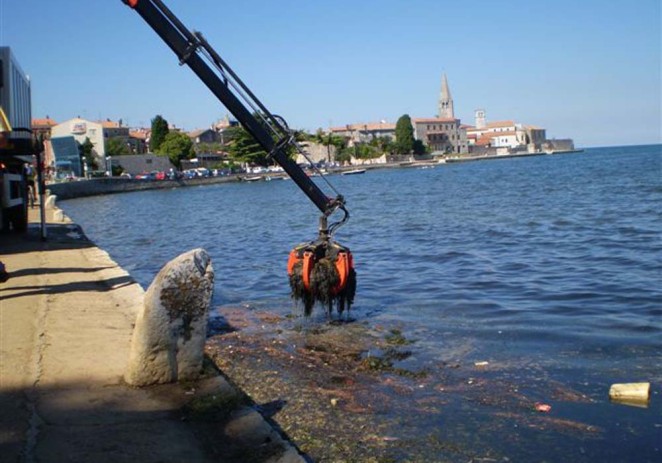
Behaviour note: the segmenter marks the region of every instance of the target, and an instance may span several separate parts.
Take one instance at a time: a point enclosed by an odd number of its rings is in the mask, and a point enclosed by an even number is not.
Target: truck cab
[[[33,154],[33,143],[31,131],[31,89],[30,80],[20,67],[9,47],[0,47],[0,232],[24,232],[27,228],[28,216],[27,212],[28,204],[28,185],[24,170],[24,164],[32,162]]]

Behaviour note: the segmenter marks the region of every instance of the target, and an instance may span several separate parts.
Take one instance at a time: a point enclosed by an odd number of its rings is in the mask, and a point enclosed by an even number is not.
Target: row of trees
[[[349,147],[346,138],[319,130],[314,135],[302,131],[295,134],[298,141],[309,141],[323,145],[330,151],[331,147],[335,147],[335,159],[340,162],[348,161],[351,157],[363,159],[375,158],[387,154],[423,154],[427,149],[420,140],[415,140],[413,128],[410,117],[405,114],[397,120],[395,131],[395,142],[388,137],[376,137],[368,143],[359,143]],[[158,155],[167,156],[174,166],[180,167],[182,160],[196,157],[196,148],[187,134],[177,131],[169,131],[168,122],[160,114],[151,120],[151,134],[149,144],[150,151]],[[240,126],[226,128],[225,138],[229,142],[224,145],[217,143],[208,143],[197,146],[197,152],[211,152],[226,151],[231,160],[238,163],[249,163],[259,165],[268,165],[267,154],[248,132]],[[125,141],[119,138],[106,139],[106,155],[117,156],[130,154],[130,150]],[[92,163],[91,146],[82,146],[82,152],[87,161]]]

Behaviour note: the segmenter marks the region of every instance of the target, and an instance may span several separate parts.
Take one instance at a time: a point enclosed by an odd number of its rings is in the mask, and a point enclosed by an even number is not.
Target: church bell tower
[[[438,118],[455,118],[454,113],[454,108],[453,101],[448,84],[447,77],[444,72],[442,79],[441,90],[439,102],[439,111]]]

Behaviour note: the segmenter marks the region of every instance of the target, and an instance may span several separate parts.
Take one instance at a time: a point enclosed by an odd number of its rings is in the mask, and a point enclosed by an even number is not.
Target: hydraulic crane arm
[[[342,196],[336,192],[327,180],[327,184],[336,194],[335,198],[328,197],[287,154],[293,149],[303,154],[303,150],[297,145],[292,133],[283,119],[270,113],[209,44],[200,33],[189,31],[160,0],[121,0],[136,11],[173,51],[179,59],[181,65],[187,64],[193,71],[254,138],[275,162],[279,164],[322,213],[319,226],[319,236],[317,240],[298,245],[290,253],[288,260],[288,274],[293,298],[304,303],[306,315],[310,314],[313,304],[317,302],[327,305],[330,314],[334,303],[340,314],[352,304],[356,288],[356,275],[350,250],[331,239],[333,232],[348,219],[349,215]],[[328,227],[327,218],[339,209],[344,213],[343,218]]]
[[[301,152],[284,120],[270,113],[209,44],[199,32],[191,32],[179,20],[160,0],[121,0],[135,10],[172,50],[180,60],[180,65],[187,64],[211,91],[255,139],[274,161],[278,163],[323,214],[322,221],[339,208],[346,214],[341,223],[349,217],[344,204],[344,198],[339,194],[334,198],[328,197],[288,155],[288,149],[294,148]]]

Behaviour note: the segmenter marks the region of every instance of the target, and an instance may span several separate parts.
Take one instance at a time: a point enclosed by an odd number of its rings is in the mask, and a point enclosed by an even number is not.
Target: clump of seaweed
[[[362,370],[374,372],[384,372],[393,374],[404,377],[413,378],[424,378],[428,376],[429,372],[427,369],[415,370],[411,370],[394,366],[395,362],[406,359],[411,355],[410,351],[401,352],[394,349],[388,349],[381,355],[369,355],[361,360],[359,368]]]
[[[386,342],[390,345],[408,345],[413,343],[414,341],[408,339],[404,336],[400,330],[396,329],[391,329],[385,337]]]
[[[356,289],[356,273],[353,267],[348,268],[345,280],[341,284],[341,277],[336,266],[340,255],[349,251],[333,242],[322,245],[312,243],[296,249],[305,250],[314,254],[312,258],[313,264],[307,276],[308,284],[304,282],[304,263],[302,259],[293,264],[289,276],[292,299],[303,302],[305,315],[309,316],[312,312],[313,305],[317,302],[326,307],[330,316],[335,305],[338,314],[342,314],[345,310],[349,310],[354,300]]]
[[[371,355],[364,358],[361,362],[361,368],[366,370],[373,371],[391,371],[393,368],[393,361],[385,357],[379,356],[373,356]]]

